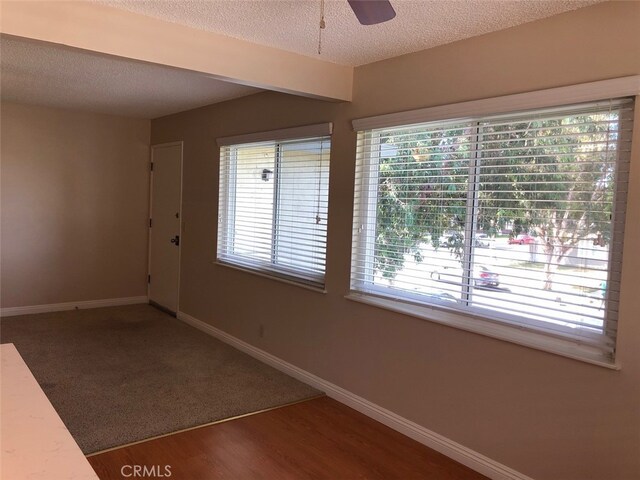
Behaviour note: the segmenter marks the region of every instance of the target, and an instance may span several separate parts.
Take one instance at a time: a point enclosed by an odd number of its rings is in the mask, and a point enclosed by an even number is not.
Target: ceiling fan
[[[391,4],[388,0],[347,0],[350,6],[359,21],[362,25],[370,25],[382,23],[392,19],[397,15]]]

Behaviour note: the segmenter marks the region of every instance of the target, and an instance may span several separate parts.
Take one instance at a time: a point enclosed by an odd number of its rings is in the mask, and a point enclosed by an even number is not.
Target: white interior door
[[[149,279],[149,297],[150,301],[174,313],[178,311],[179,276],[181,221],[182,147],[182,142],[152,146],[151,197]]]

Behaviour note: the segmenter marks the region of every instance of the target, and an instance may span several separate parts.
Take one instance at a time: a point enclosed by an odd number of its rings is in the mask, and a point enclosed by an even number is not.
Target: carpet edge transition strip
[[[85,455],[85,459],[102,454],[128,447],[181,433],[211,426],[246,417],[268,412],[274,410],[291,406],[305,402],[318,399],[326,396],[325,392],[321,394],[292,402],[263,409],[210,422],[158,435],[147,438],[98,451]]]

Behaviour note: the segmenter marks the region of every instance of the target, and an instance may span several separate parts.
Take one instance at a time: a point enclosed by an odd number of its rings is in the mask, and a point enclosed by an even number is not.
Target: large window
[[[351,289],[355,296],[386,299],[387,304],[427,306],[438,311],[464,313],[464,322],[517,327],[517,331],[580,345],[596,356],[613,359],[616,338],[623,232],[633,107],[633,100],[616,100],[575,106],[359,131]]]
[[[220,262],[304,283],[320,288],[324,286],[330,140],[328,136],[225,145],[221,149],[218,250],[217,255]]]

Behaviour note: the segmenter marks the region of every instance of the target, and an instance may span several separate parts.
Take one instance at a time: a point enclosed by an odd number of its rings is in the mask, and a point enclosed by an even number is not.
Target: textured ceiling
[[[323,34],[322,59],[340,64],[356,66],[503,29],[597,3],[604,0],[390,0],[398,14],[395,19],[379,25],[362,26],[358,23],[346,0],[325,0],[326,29]],[[305,55],[318,57],[317,52],[320,0],[96,0],[100,3],[200,29],[211,31]]]
[[[1,74],[0,93],[3,101],[7,101],[143,118],[154,118],[255,93],[260,90],[217,80],[198,73],[87,52],[45,43],[25,40],[2,36],[0,40],[0,64]]]
[[[398,15],[392,21],[376,26],[360,26],[345,0],[325,0],[326,29],[323,34],[323,49],[321,57],[317,53],[320,0],[91,0],[96,2],[204,30],[211,31],[341,64],[356,66],[494,31],[596,3],[601,0],[391,0]],[[145,118],[154,118],[255,93],[261,90],[218,80],[199,73],[88,52],[47,43],[0,35],[1,98],[9,101]]]

